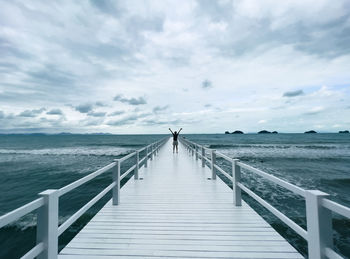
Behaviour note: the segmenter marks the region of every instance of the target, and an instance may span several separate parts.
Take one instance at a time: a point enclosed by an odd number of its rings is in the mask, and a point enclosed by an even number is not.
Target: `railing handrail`
[[[113,202],[114,206],[119,203],[119,197],[120,181],[128,175],[131,171],[135,170],[135,178],[141,164],[147,167],[147,160],[152,158],[159,150],[169,137],[165,137],[142,148],[124,156],[105,166],[57,190],[47,190],[39,195],[43,196],[1,216],[0,217],[0,228],[1,228],[36,210],[38,211],[38,225],[37,244],[21,258],[34,258],[40,255],[40,258],[57,258],[57,238],[90,208],[106,194],[117,186],[119,190],[113,190],[113,200],[118,198],[118,203]],[[117,167],[118,173],[118,177],[102,191],[59,226],[58,226],[58,201],[59,197],[75,189],[102,174]],[[136,163],[129,168],[120,177],[120,164],[135,155],[137,156]],[[54,226],[41,227],[45,224],[39,222],[40,218],[49,225],[53,222]],[[146,155],[140,160],[139,154],[146,149]],[[57,204],[56,209],[51,206],[48,206],[49,203]],[[40,237],[46,234],[45,240],[41,240]],[[50,216],[55,218],[50,220]],[[57,213],[52,213],[53,210]]]
[[[231,158],[215,150],[193,142],[181,137],[180,140],[192,153],[196,158],[201,157],[202,161],[202,166],[206,166],[204,160],[211,164],[212,174],[215,174],[214,169],[218,170],[227,178],[233,182],[234,202],[237,206],[241,206],[241,190],[242,190],[257,201],[291,228],[308,242],[309,258],[320,258],[326,256],[330,258],[342,258],[338,253],[333,250],[332,229],[332,211],[346,218],[350,219],[350,208],[337,203],[326,198],[328,194],[315,190],[306,190],[261,170],[239,161],[239,159]],[[242,183],[240,181],[241,176],[240,169],[243,168],[260,176],[274,183],[287,189],[292,192],[305,198],[307,215],[307,230],[304,229],[255,193]],[[232,163],[232,176],[219,166],[215,164],[216,156],[221,157]],[[206,150],[214,154],[214,163],[206,156]],[[198,148],[202,149],[202,152],[199,152]],[[215,177],[210,178],[215,180]]]

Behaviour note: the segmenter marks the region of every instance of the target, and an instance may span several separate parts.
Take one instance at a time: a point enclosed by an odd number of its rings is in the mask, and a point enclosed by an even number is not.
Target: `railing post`
[[[241,189],[237,184],[240,182],[241,178],[241,169],[239,165],[236,163],[240,160],[236,159],[233,159],[232,162],[232,179],[233,197],[233,202],[235,206],[241,206],[242,201],[241,194]]]
[[[57,258],[58,250],[58,204],[59,198],[58,191],[50,189],[38,194],[44,198],[44,205],[38,209],[37,218],[37,244],[43,242],[45,248],[43,252],[36,258],[41,259],[53,259]]]
[[[307,190],[305,198],[306,204],[307,231],[308,251],[308,258],[313,259],[326,258],[324,252],[326,247],[333,248],[332,220],[332,212],[326,208],[321,205],[321,200],[329,195],[326,193],[316,190]]]
[[[196,144],[195,146],[195,155],[197,161],[198,159],[198,148]]]
[[[134,179],[137,180],[139,179],[139,174],[138,176],[139,170],[139,151],[136,151],[136,166],[134,172]]]
[[[150,159],[152,162],[153,158],[153,144],[151,144],[151,148]]]
[[[191,149],[192,153],[192,156],[194,156],[194,147],[191,147],[192,151]]]
[[[113,181],[117,184],[113,187],[112,192],[113,197],[112,200],[112,204],[115,205],[119,205],[120,201],[120,161],[117,159],[115,159],[116,164],[113,169]]]
[[[148,162],[148,145],[146,148],[146,153],[145,164],[145,168],[147,168]]]
[[[205,150],[203,146],[201,147],[202,157],[202,167],[205,167]]]
[[[216,160],[216,155],[215,150],[211,150],[211,167],[212,175],[211,179],[214,180],[216,179],[215,167],[214,167]]]

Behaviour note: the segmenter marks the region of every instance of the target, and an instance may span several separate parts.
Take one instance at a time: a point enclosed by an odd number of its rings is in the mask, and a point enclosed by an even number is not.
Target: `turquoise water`
[[[59,188],[96,170],[109,163],[115,158],[120,157],[164,137],[163,135],[0,135],[0,216],[36,198],[38,193],[46,189]],[[206,134],[197,135],[183,135],[187,138],[215,149],[232,157],[236,157],[247,163],[304,188],[321,190],[330,194],[332,199],[350,207],[350,134],[288,134],[266,135],[248,134],[242,135]],[[305,226],[305,214],[304,203],[302,199],[247,172],[243,172],[243,181],[262,197],[300,224]],[[11,225],[0,230],[0,258],[18,258],[35,245],[35,229],[36,219],[34,214],[30,214]],[[60,200],[60,223],[65,220],[111,182],[111,174],[107,172],[96,179],[63,196]],[[248,202],[265,217],[267,221],[271,224],[301,252],[306,254],[306,243],[277,219],[246,196]],[[350,257],[350,221],[337,216],[334,220],[336,250],[340,250],[346,256]],[[78,232],[110,197],[102,199],[59,238],[60,249]],[[230,166],[224,161],[219,159],[218,163],[229,172]]]

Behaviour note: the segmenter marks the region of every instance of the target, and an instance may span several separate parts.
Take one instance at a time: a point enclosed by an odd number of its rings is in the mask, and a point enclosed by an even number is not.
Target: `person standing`
[[[176,148],[176,153],[178,153],[178,136],[182,129],[181,127],[180,129],[177,133],[177,131],[173,132],[172,131],[170,128],[169,129],[173,136],[173,152],[174,154]]]

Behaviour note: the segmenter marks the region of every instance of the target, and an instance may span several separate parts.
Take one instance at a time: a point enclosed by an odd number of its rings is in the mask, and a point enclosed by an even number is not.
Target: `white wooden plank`
[[[182,257],[207,258],[223,258],[227,257],[232,258],[277,258],[281,259],[288,258],[304,258],[297,253],[293,253],[283,252],[282,253],[276,252],[248,252],[240,251],[236,252],[218,251],[176,251],[172,250],[168,251],[160,250],[134,250],[125,249],[127,250],[107,249],[74,249],[68,248],[61,254],[80,255],[110,256],[140,256],[145,257],[160,256],[171,257],[175,256]]]

